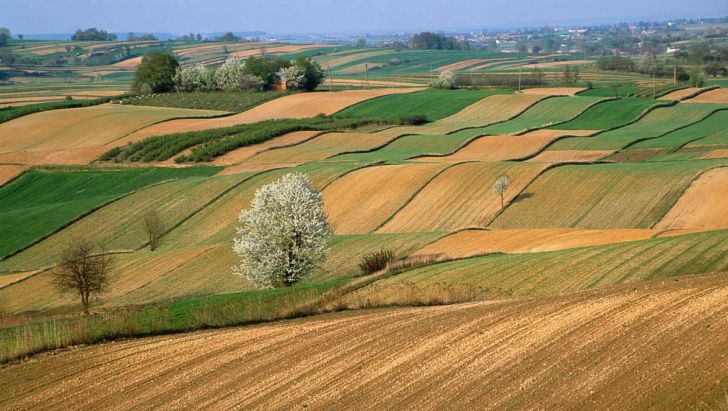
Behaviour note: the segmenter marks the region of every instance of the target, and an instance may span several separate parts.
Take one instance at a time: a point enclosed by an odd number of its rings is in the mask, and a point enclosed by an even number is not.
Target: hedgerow
[[[377,124],[390,124],[386,121],[362,118],[346,118],[322,116],[308,119],[293,119],[271,120],[250,124],[246,124],[223,128],[170,134],[161,136],[151,137],[122,148],[115,148],[102,155],[98,160],[105,161],[153,162],[168,160],[186,149],[193,147],[190,154],[177,157],[175,161],[179,163],[186,162],[206,162],[241,147],[259,143],[284,134],[297,131],[329,131],[351,129],[363,126]]]

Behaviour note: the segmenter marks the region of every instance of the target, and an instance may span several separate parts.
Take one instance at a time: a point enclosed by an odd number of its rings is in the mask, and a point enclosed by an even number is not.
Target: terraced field
[[[552,145],[549,149],[558,150],[617,150],[640,141],[659,137],[670,132],[703,120],[721,107],[711,104],[687,104],[681,103],[673,106],[654,109],[638,121],[627,126],[603,133],[588,139],[580,138],[564,139]]]
[[[37,151],[60,150],[75,148],[95,147],[115,143],[127,135],[139,129],[164,120],[181,117],[201,117],[222,114],[214,111],[199,110],[110,105],[99,105],[90,107],[47,111],[28,115],[0,124],[0,153],[23,151]]]
[[[617,228],[651,228],[664,216],[696,176],[711,165],[703,162],[666,162],[660,163],[578,165],[560,166],[545,173],[523,191],[510,207],[493,222],[492,228],[530,228],[567,227],[596,229]]]
[[[175,169],[147,168],[140,169],[55,172],[39,170],[31,170],[12,182],[0,188],[0,237],[4,238],[0,246],[0,256],[4,256],[49,234],[81,216],[108,202],[143,188],[166,180],[212,174],[219,170],[215,168],[197,168]],[[117,213],[107,216],[106,224],[114,224],[128,209],[116,209]],[[85,234],[94,233],[99,229],[99,225],[91,225],[76,232]],[[45,263],[50,258],[55,258],[58,254],[46,255],[34,255]],[[111,235],[122,235],[125,231],[113,231]],[[69,199],[69,193],[73,194]]]
[[[719,89],[710,90],[703,93],[698,94],[697,96],[684,101],[687,103],[707,103],[728,104],[728,89],[724,88],[717,88]]]
[[[602,99],[598,97],[588,97],[574,96],[572,97],[553,97],[540,102],[527,110],[515,118],[509,121],[493,125],[482,130],[482,134],[499,135],[507,135],[514,134],[537,128],[542,128],[570,120],[578,115],[590,106],[599,102]]]
[[[303,404],[308,408],[392,408],[408,406],[425,409],[482,407],[485,402],[492,408],[517,408],[542,407],[599,408],[694,407],[703,404],[720,404],[725,386],[726,363],[714,360],[725,352],[728,329],[728,289],[724,274],[591,291],[570,296],[476,303],[438,307],[396,309],[342,313],[275,324],[147,339],[75,349],[52,356],[45,356],[0,370],[0,405],[13,408],[62,407],[71,401],[77,409],[156,407],[181,407],[190,402],[178,393],[185,392],[199,404],[212,408],[294,408]]]
[[[491,191],[491,185],[500,175],[507,175],[513,183],[505,198],[508,203],[547,166],[542,164],[509,162],[489,163],[460,163],[447,169],[423,187],[420,192],[377,231],[382,233],[448,231],[471,227],[485,227],[501,208],[500,197]]]
[[[419,190],[434,177],[446,167],[442,165],[434,164],[408,164],[404,165],[389,165],[365,168],[353,172],[335,181],[324,190],[323,195],[327,215],[335,233],[340,234],[347,234],[368,233],[378,228],[386,219],[392,215]]]

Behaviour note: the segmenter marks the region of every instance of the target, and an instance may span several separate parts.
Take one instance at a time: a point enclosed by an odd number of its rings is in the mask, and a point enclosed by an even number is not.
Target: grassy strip
[[[122,100],[124,104],[147,106],[212,110],[232,112],[241,112],[263,103],[285,95],[290,94],[283,91],[245,92],[224,92],[203,92],[153,94],[128,97]]]
[[[387,124],[386,121],[358,118],[343,118],[320,116],[315,118],[305,119],[293,119],[271,120],[250,124],[245,124],[232,127],[171,134],[161,136],[151,137],[130,145],[113,149],[101,156],[98,160],[105,161],[141,161],[146,162],[166,160],[193,146],[191,154],[176,158],[176,162],[206,162],[238,148],[263,142],[284,134],[297,131],[329,131],[349,129],[374,124]]]
[[[651,106],[657,104],[656,100],[648,99],[624,98],[624,99],[604,101],[591,107],[569,122],[550,127],[550,129],[577,130],[600,130],[609,129],[630,122]]]
[[[249,324],[303,316],[318,311],[318,301],[323,294],[346,282],[341,280],[301,284],[288,288],[250,291],[241,293],[201,297],[157,305],[100,312],[87,317],[81,316],[35,320],[25,317],[6,317],[0,324],[0,346],[0,364],[26,357],[35,353],[81,344],[90,344],[124,338],[148,336]]]
[[[93,106],[106,103],[124,96],[115,96],[113,97],[106,97],[90,100],[67,100],[27,105],[16,107],[12,107],[0,108],[0,124],[22,116],[39,112],[58,109],[77,108]]]

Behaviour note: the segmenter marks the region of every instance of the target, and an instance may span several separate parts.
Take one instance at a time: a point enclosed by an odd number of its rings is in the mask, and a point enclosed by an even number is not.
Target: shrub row
[[[272,120],[223,128],[171,134],[148,138],[127,146],[113,149],[101,156],[98,160],[105,161],[120,161],[143,162],[164,161],[191,147],[194,147],[189,155],[181,156],[174,160],[178,162],[205,162],[241,147],[259,143],[290,132],[307,130],[316,131],[329,131],[349,129],[375,124],[390,124],[386,121],[362,118],[346,118],[322,116],[308,119],[294,119]]]

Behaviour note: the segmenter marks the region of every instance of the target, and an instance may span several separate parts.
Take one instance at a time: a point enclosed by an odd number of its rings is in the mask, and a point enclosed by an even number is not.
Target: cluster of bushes
[[[72,41],[117,41],[117,35],[103,30],[99,30],[96,28],[90,28],[86,30],[77,29],[75,33],[71,38]]]
[[[459,41],[453,37],[431,32],[424,32],[413,35],[410,40],[410,45],[412,49],[425,49],[429,50],[433,49],[442,50],[469,50],[470,46],[468,42],[464,41]]]
[[[308,56],[302,56],[290,62],[280,59],[271,60],[264,58],[252,57],[244,61],[234,57],[229,57],[222,66],[216,68],[199,65],[187,68],[178,68],[173,80],[176,90],[185,92],[196,91],[259,91],[272,89],[279,81],[286,83],[287,88],[291,89],[314,90],[323,79],[323,71],[318,63]]]
[[[384,121],[361,118],[347,118],[322,116],[309,119],[294,119],[270,120],[252,124],[247,124],[224,128],[172,134],[148,138],[122,148],[118,147],[104,154],[99,160],[104,161],[120,161],[143,162],[164,161],[178,154],[184,150],[193,147],[189,155],[177,157],[175,161],[180,162],[206,162],[238,148],[263,142],[270,139],[290,132],[307,130],[322,131],[329,131],[350,129],[373,124],[388,124]]]

